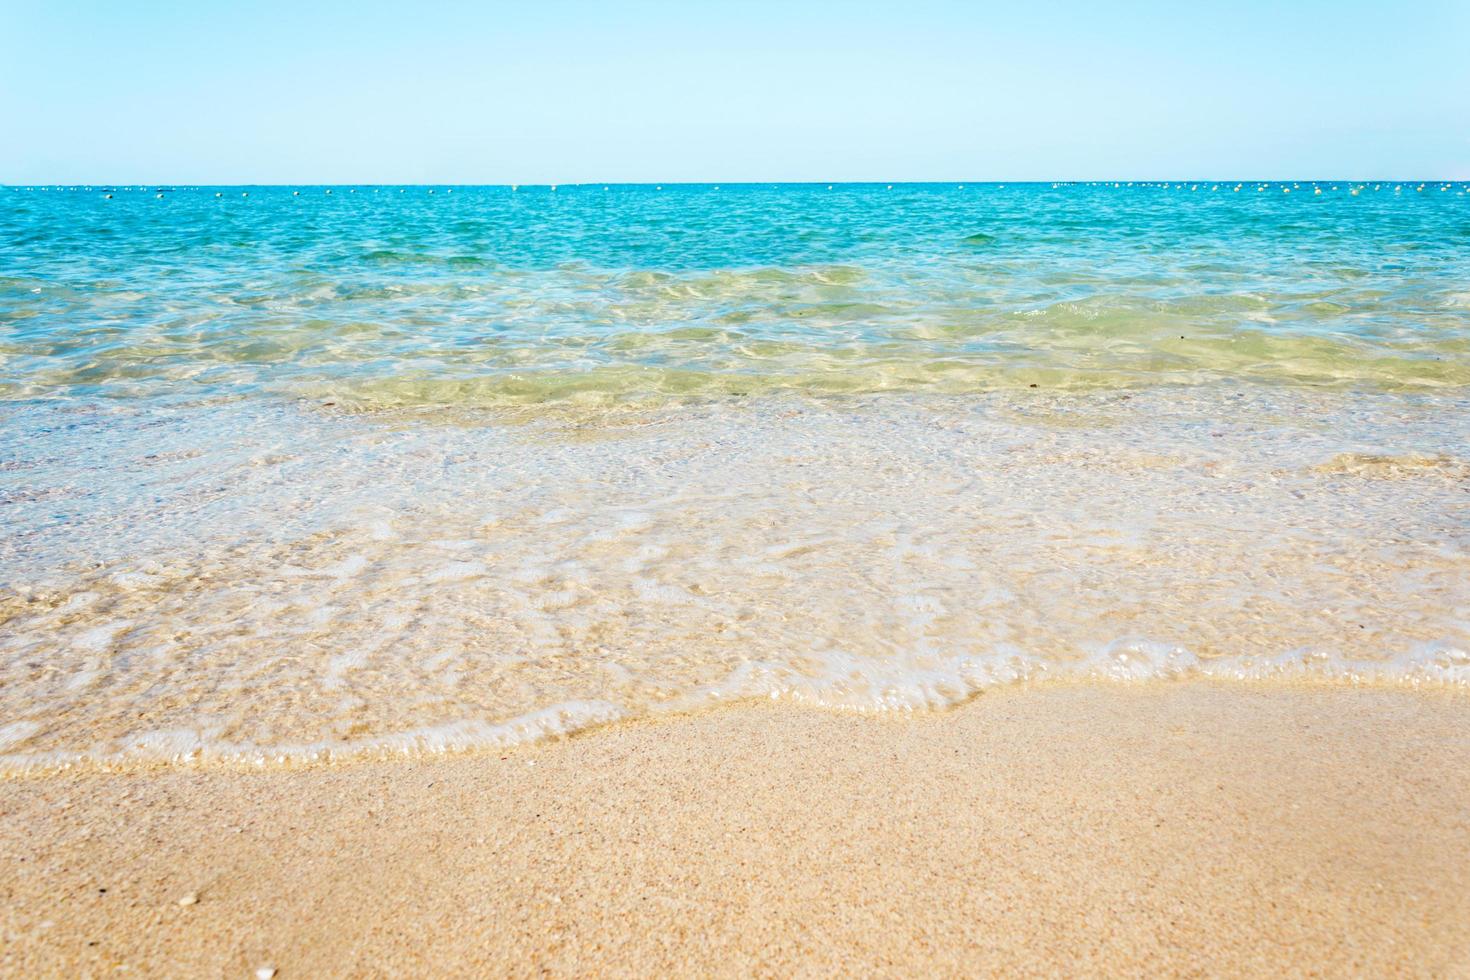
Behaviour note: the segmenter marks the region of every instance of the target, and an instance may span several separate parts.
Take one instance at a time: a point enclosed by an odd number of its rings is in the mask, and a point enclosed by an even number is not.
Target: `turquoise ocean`
[[[936,711],[999,685],[1045,683],[1395,684],[1462,690],[1470,683],[1470,194],[1462,181],[1189,181],[1185,182],[292,187],[14,186],[0,188],[0,767],[13,772],[96,765],[308,764],[349,757],[475,749],[746,698],[779,698],[826,710]]]

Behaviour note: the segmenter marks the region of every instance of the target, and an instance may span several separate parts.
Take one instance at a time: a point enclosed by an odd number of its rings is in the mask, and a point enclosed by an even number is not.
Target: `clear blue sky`
[[[1415,6],[1358,0],[1104,3],[1085,0],[1036,0],[1004,5],[914,0],[899,3],[827,2],[419,2],[0,0],[0,182],[503,182],[1222,177],[1470,177],[1470,0],[1434,0]]]

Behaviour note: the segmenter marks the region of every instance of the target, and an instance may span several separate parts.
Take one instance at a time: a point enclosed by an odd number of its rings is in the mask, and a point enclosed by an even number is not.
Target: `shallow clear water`
[[[0,761],[6,768],[200,759],[289,760],[502,744],[610,720],[759,695],[860,710],[946,706],[993,685],[1052,678],[1139,679],[1198,675],[1266,680],[1470,685],[1470,198],[1462,184],[1319,185],[1023,186],[972,185],[479,188],[268,188],[0,190]]]

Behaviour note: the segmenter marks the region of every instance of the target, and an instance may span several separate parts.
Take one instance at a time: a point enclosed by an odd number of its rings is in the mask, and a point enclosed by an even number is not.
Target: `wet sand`
[[[1395,690],[1270,688],[1197,683],[994,690],[951,712],[874,717],[759,704],[613,727],[511,751],[273,771],[211,769],[13,778],[0,785],[0,892],[5,898],[0,973],[57,975],[248,976],[269,967],[280,977],[354,975],[937,973],[1344,974],[1465,975],[1470,958],[1470,698]]]

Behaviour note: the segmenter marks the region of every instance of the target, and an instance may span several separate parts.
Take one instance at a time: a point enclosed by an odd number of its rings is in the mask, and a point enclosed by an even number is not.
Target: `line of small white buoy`
[[[1310,189],[1315,196],[1346,189],[1351,196],[1357,196],[1364,190],[1379,191],[1392,184],[1391,191],[1401,193],[1407,185],[1421,193],[1436,187],[1441,192],[1456,191],[1461,194],[1470,193],[1470,181],[1434,181],[1399,183],[1381,181],[1343,182],[1306,182],[1306,188],[1300,181],[1265,181],[1261,182],[1238,182],[1226,190],[1238,193],[1249,183],[1258,193],[1278,189],[1283,193]],[[1187,182],[1114,181],[1110,182],[1052,182],[1052,189],[1078,186],[1112,188],[1139,187],[1195,191],[1205,189],[1205,184],[1210,183],[1209,192],[1216,192],[1229,183]]]
[[[1050,182],[1051,189],[1082,187],[1107,189],[1148,188],[1177,191],[1218,193],[1223,190],[1234,194],[1250,188],[1259,194],[1278,190],[1283,194],[1307,190],[1315,197],[1345,191],[1355,197],[1366,191],[1377,192],[1388,190],[1398,195],[1410,189],[1415,193],[1434,191],[1470,195],[1470,181],[1440,181],[1412,182],[1370,181],[1349,182],[1287,181],[1058,181]],[[156,199],[165,199],[169,194],[205,189],[197,186],[168,186],[126,185],[122,187],[87,185],[11,185],[8,189],[30,191],[101,191],[103,199],[112,200],[118,192],[153,192]],[[580,184],[566,185],[541,185],[554,193],[563,187],[584,187]],[[533,185],[511,184],[508,189],[514,193]],[[322,188],[323,196],[331,196],[337,188]],[[292,189],[291,197],[302,197],[303,190]],[[435,195],[437,188],[422,188],[427,195]],[[358,187],[344,188],[347,194],[357,194]],[[840,185],[825,184],[827,191],[837,190]],[[443,194],[454,194],[454,187],[444,187]],[[900,185],[883,184],[884,189],[891,191]],[[224,198],[224,192],[215,190],[214,198]],[[996,189],[1006,190],[1008,184],[995,184]],[[664,191],[664,185],[653,185],[654,191]],[[383,188],[373,187],[370,192],[377,195]],[[399,187],[397,193],[406,194],[409,188]],[[957,184],[955,189],[962,190],[971,185]],[[240,197],[249,198],[250,191],[242,191]],[[601,190],[610,191],[613,186],[604,184]],[[723,185],[712,185],[712,190],[719,191]],[[622,185],[634,189],[643,185]],[[783,185],[771,185],[774,190]]]

